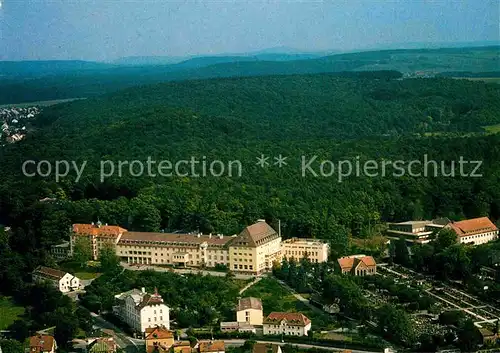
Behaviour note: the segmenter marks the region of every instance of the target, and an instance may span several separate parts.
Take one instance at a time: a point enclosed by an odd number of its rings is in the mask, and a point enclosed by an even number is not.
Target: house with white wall
[[[49,282],[56,288],[63,293],[71,292],[80,288],[80,280],[75,276],[69,273],[55,269],[42,266],[40,266],[32,272],[32,278],[33,282]]]

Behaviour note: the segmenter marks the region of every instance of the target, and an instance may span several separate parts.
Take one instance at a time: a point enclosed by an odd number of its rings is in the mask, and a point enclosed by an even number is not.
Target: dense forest
[[[368,237],[382,222],[447,216],[453,219],[489,215],[495,220],[500,218],[500,192],[498,188],[500,136],[483,134],[483,126],[500,123],[499,86],[475,82],[446,79],[345,78],[334,75],[305,75],[223,79],[172,83],[134,88],[101,97],[47,107],[35,123],[34,131],[22,142],[0,149],[1,172],[0,201],[1,223],[12,226],[20,232],[18,245],[25,250],[40,248],[62,240],[71,222],[89,222],[97,220],[134,229],[153,231],[181,229],[234,234],[258,218],[266,217],[273,225],[281,218],[284,236],[309,236],[327,238],[343,249],[351,236]],[[340,180],[337,173],[327,177],[301,173],[301,156],[318,156],[317,161],[422,160],[424,155],[443,164],[448,172],[457,160],[482,161],[480,178],[436,175],[431,171],[429,177],[394,176],[390,173],[384,177],[352,176]],[[123,160],[189,160],[192,156],[205,160],[242,161],[242,174],[230,177],[133,177],[127,168],[122,176],[116,175],[100,180],[100,159],[116,162]],[[78,182],[74,171],[57,183],[53,176],[27,178],[21,174],[22,163],[28,159],[38,160],[88,162]],[[286,155],[288,166],[261,168],[254,163],[261,153],[270,156]],[[37,202],[45,197],[56,198],[56,202]]]

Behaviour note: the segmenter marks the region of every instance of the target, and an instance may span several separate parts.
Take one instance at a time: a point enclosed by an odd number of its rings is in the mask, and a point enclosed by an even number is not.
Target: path
[[[167,267],[163,267],[148,265],[133,265],[125,263],[121,263],[122,267],[126,269],[136,271],[141,271],[150,270],[160,272],[172,272],[180,274],[198,274],[216,276],[220,277],[224,277],[228,274],[226,272],[212,271],[208,270],[196,269],[192,269],[188,268],[184,269]],[[235,279],[247,279],[254,278],[254,275],[234,274]]]
[[[244,292],[257,283],[263,278],[261,277],[257,277],[257,278],[252,281],[252,282],[248,284],[239,291],[239,293],[241,296]]]
[[[299,294],[292,288],[282,280],[276,279],[281,285],[291,292],[294,297],[298,300],[300,301],[313,310],[323,314],[327,314],[324,310],[317,307],[311,304],[308,299],[304,298],[303,296]]]

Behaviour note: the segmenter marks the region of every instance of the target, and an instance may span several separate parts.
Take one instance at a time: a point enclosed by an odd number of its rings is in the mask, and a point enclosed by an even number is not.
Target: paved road
[[[256,340],[256,342],[261,343],[276,344],[282,346],[289,344],[297,347],[305,349],[318,348],[335,352],[341,352],[348,348],[343,348],[324,346],[305,344],[286,342],[269,341],[261,340]],[[242,346],[245,342],[245,340],[233,339],[229,340],[224,340],[226,346]],[[359,350],[347,349],[353,353],[379,353],[383,350],[377,351]]]
[[[119,328],[99,315],[94,313],[90,313],[94,319],[95,325],[101,329],[105,332],[112,335],[116,342],[118,346],[122,348],[128,353],[135,353],[139,352],[137,341],[128,336]]]

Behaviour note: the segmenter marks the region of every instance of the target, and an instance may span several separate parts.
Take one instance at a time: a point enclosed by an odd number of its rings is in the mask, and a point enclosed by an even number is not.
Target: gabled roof
[[[347,270],[349,271],[358,266],[361,264],[366,266],[369,267],[374,266],[377,264],[376,263],[372,256],[366,256],[352,255],[354,256],[343,257],[338,259],[337,261],[342,270]]]
[[[113,338],[111,337],[101,337],[89,344],[88,351],[90,353],[100,353],[115,352],[116,350],[116,343],[115,343]]]
[[[155,327],[153,328],[146,328],[145,332],[146,340],[165,339],[174,338],[174,336],[173,332],[163,327]]]
[[[264,321],[265,324],[272,324],[281,323],[284,319],[288,324],[292,324],[296,326],[305,326],[311,323],[310,319],[301,313],[281,312],[273,312],[268,315]]]
[[[50,352],[54,346],[55,345],[55,341],[53,337],[48,335],[38,335],[30,337],[29,342],[30,348],[30,352]]]
[[[127,231],[127,230],[118,226],[101,225],[87,224],[73,224],[73,232],[77,234],[92,235],[98,235],[105,236],[116,237],[122,234]]]
[[[136,306],[139,310],[147,306],[154,305],[162,304],[164,303],[162,297],[158,294],[156,290],[154,294],[150,294],[146,293],[142,298],[141,302]]]
[[[278,353],[281,351],[280,346],[276,344],[262,343],[255,343],[252,348],[252,353]]]
[[[234,242],[235,245],[254,247],[260,246],[270,240],[277,239],[278,235],[274,229],[268,225],[265,221],[261,220],[261,221],[247,227],[242,231]]]
[[[461,237],[473,235],[481,233],[493,231],[497,231],[498,229],[491,221],[488,217],[479,217],[481,218],[476,218],[457,222],[453,222],[449,224],[450,228],[459,236]]]
[[[42,266],[39,266],[38,268],[33,271],[33,274],[41,276],[47,278],[51,279],[58,280],[62,279],[67,273],[66,272],[51,268]]]
[[[238,311],[251,309],[262,310],[263,308],[261,300],[257,298],[251,297],[247,297],[245,298],[241,298],[238,303],[237,310]]]
[[[198,349],[200,353],[209,352],[216,352],[225,351],[225,345],[224,341],[200,341],[199,344]]]

